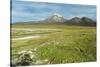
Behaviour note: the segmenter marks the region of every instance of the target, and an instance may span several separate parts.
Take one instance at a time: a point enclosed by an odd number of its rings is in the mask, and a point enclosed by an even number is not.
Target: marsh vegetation
[[[71,26],[55,24],[53,25],[54,24],[48,25],[50,24],[45,25],[43,24],[39,24],[37,25],[12,25],[12,43],[11,45],[12,51],[12,64],[15,64],[19,61],[16,61],[16,57],[18,60],[18,52],[24,51],[31,51],[34,56],[33,60],[30,65],[48,64],[52,64],[67,63],[72,63],[83,62],[96,61],[96,27],[84,26]],[[13,39],[18,38],[28,37],[29,36],[40,36],[37,38],[31,38],[19,40],[13,40]]]

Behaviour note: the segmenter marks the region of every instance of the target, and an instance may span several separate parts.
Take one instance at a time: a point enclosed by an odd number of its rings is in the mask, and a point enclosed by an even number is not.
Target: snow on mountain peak
[[[55,16],[62,17],[64,17],[58,13],[54,13],[53,15]]]

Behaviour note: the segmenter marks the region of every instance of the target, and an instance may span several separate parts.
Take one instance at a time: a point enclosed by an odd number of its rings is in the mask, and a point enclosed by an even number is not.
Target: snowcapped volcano
[[[54,14],[48,17],[45,21],[50,22],[65,22],[67,20],[65,19],[64,18],[64,17],[58,13],[54,13]]]

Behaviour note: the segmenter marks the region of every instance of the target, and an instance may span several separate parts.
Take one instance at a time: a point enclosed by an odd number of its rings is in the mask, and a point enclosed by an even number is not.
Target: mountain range
[[[68,20],[66,19],[61,15],[57,13],[54,13],[54,14],[50,16],[44,20],[38,21],[31,21],[27,23],[28,22],[17,22],[13,24],[41,24],[39,23],[52,24],[54,23],[59,24],[59,23],[62,24],[71,25],[75,25],[88,26],[96,26],[96,21],[93,20],[87,17],[80,17],[82,18],[78,17],[74,17]]]

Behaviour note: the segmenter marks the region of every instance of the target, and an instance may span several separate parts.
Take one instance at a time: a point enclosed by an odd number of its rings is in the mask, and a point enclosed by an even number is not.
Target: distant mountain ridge
[[[44,24],[42,23],[47,24],[55,24],[53,23],[58,24],[60,23],[61,24],[71,25],[75,25],[88,26],[96,26],[96,21],[94,21],[91,19],[87,17],[80,17],[82,18],[78,17],[74,17],[68,20],[66,19],[61,15],[57,13],[54,13],[54,14],[50,16],[44,20],[38,21],[31,21],[27,23],[28,22],[24,22],[14,23],[15,24]]]
[[[96,22],[91,19],[87,17],[81,17],[83,18],[75,17],[74,18],[67,20],[65,23],[72,25],[76,25],[89,26],[96,26]]]

